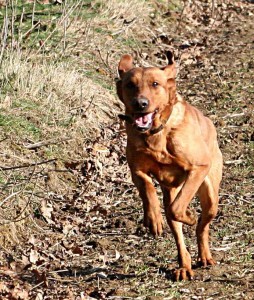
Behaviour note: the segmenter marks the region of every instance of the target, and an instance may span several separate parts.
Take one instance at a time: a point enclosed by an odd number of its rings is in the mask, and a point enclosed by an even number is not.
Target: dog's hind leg
[[[192,279],[194,275],[191,264],[191,258],[190,254],[187,249],[184,241],[183,230],[182,232],[183,223],[176,221],[172,220],[171,215],[169,211],[171,204],[182,187],[181,185],[179,188],[173,188],[169,189],[162,186],[163,195],[163,199],[165,210],[167,221],[170,227],[177,245],[178,255],[179,268],[175,270],[174,275],[176,281],[181,280]]]
[[[216,216],[218,208],[218,197],[219,185],[221,180],[222,166],[222,161],[219,155],[214,166],[212,166],[209,173],[200,187],[198,191],[198,195],[200,200],[202,211],[196,230],[198,247],[198,264],[202,266],[213,265],[216,263],[211,254],[209,246],[209,226],[214,217]]]

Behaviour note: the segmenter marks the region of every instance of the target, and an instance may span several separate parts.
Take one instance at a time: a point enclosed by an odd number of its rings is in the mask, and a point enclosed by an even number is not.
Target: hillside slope
[[[85,0],[81,1],[19,1],[14,5],[0,6],[1,42],[0,107],[0,291],[2,299],[228,299],[254,299],[253,267],[254,247],[253,216],[254,212],[253,191],[253,84],[254,54],[253,23],[254,5],[247,1],[140,1],[136,0],[124,1],[111,0],[106,2]],[[118,61],[123,53],[133,53],[137,65],[166,65],[166,49],[173,49],[178,66],[178,89],[185,99],[200,109],[212,119],[216,126],[225,163],[218,215],[211,227],[211,248],[218,262],[214,268],[196,270],[196,278],[191,282],[172,282],[171,271],[177,266],[176,249],[169,229],[156,241],[142,227],[142,206],[131,180],[125,157],[126,138],[123,125],[117,116],[123,109],[115,94],[115,82]],[[197,254],[194,228],[185,227],[186,242],[194,259]],[[192,205],[200,213],[199,203],[195,200]]]

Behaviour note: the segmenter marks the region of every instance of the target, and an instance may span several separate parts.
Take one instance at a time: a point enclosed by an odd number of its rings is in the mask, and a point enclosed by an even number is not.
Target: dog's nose
[[[145,98],[137,98],[136,100],[135,98],[134,104],[135,108],[142,111],[143,110],[144,110],[148,107],[149,103],[149,100]]]

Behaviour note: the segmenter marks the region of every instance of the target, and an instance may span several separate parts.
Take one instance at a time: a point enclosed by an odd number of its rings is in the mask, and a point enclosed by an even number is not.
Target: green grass
[[[6,181],[0,174],[0,184],[4,184]]]
[[[21,0],[18,0],[13,6],[9,5],[0,9],[0,28],[2,28],[7,15],[9,22],[12,22],[13,26],[13,30],[8,27],[7,44],[15,41],[15,45],[17,42],[22,49],[38,49],[45,43],[44,51],[48,52],[52,47],[56,50],[61,44],[64,32],[64,23],[66,22],[66,26],[74,18],[82,22],[94,18],[98,13],[97,9],[101,6],[99,2],[91,5],[92,1],[88,0],[83,1],[77,6],[78,1],[73,0],[67,1],[61,5],[51,4],[53,3],[42,4],[37,1],[34,3],[25,3]],[[96,30],[104,33],[104,29],[98,28]],[[66,30],[66,37],[68,40],[68,27]]]
[[[123,44],[124,45],[131,48],[138,48],[143,44],[140,41],[134,38],[126,38],[128,39],[124,39],[121,41]]]
[[[143,275],[148,273],[150,267],[149,266],[144,264],[145,265],[139,265],[137,270],[136,273],[138,275]]]
[[[15,108],[19,108],[25,111],[35,110],[39,109],[39,104],[29,99],[19,99],[21,98],[17,99],[13,102],[12,107]]]
[[[188,23],[189,30],[184,30],[187,8],[179,27],[180,34],[176,35],[172,31],[176,26],[181,13],[183,2],[178,0],[168,1],[164,0],[146,1],[148,8],[140,6],[141,0],[133,8],[133,2],[123,1],[82,0],[79,7],[72,12],[67,21],[70,26],[64,35],[64,24],[60,22],[64,14],[76,0],[63,1],[63,5],[40,5],[36,2],[34,21],[40,20],[40,24],[27,33],[32,27],[33,3],[22,4],[20,0],[13,0],[18,4],[13,13],[15,17],[13,39],[20,44],[12,46],[10,37],[7,42],[0,74],[0,142],[1,165],[11,168],[0,172],[1,198],[5,199],[14,192],[20,192],[0,207],[1,243],[14,259],[14,263],[22,260],[21,254],[29,254],[32,244],[26,242],[32,233],[35,238],[34,246],[57,257],[61,257],[62,251],[66,252],[62,263],[57,258],[53,265],[44,254],[45,264],[39,266],[41,273],[51,277],[61,263],[66,264],[66,268],[75,269],[81,262],[61,245],[63,235],[68,243],[73,243],[82,248],[91,237],[96,242],[101,238],[100,233],[115,228],[115,217],[125,217],[134,222],[141,218],[141,203],[134,192],[125,192],[129,189],[130,173],[122,156],[125,139],[115,137],[118,127],[109,126],[113,120],[103,110],[117,113],[112,96],[114,87],[112,78],[116,72],[118,60],[122,53],[148,53],[150,58],[160,63],[154,55],[163,45],[151,44],[151,33],[159,34],[154,28],[165,28],[167,34],[172,36],[172,46],[180,45],[183,39],[192,40],[195,36],[196,24]],[[222,192],[225,201],[220,208],[226,223],[215,222],[212,226],[212,242],[219,248],[230,244],[232,248],[226,252],[218,273],[211,269],[222,279],[235,274],[246,271],[246,264],[251,269],[252,250],[251,223],[253,212],[251,204],[241,201],[241,197],[251,193],[251,171],[253,167],[249,156],[249,141],[246,136],[251,134],[251,123],[242,116],[231,118],[229,114],[246,112],[246,101],[250,101],[253,90],[245,76],[251,76],[246,71],[235,68],[233,75],[219,78],[210,67],[209,62],[218,46],[211,43],[209,51],[202,50],[202,56],[209,58],[206,66],[208,91],[219,102],[209,104],[217,118],[224,120],[223,130],[218,126],[221,137],[225,141],[223,150],[227,160],[244,159],[240,165],[226,164],[224,174],[226,180]],[[122,279],[98,280],[96,274],[84,275],[76,280],[73,276],[64,278],[77,298],[81,291],[86,291],[88,282],[90,291],[105,290],[105,295],[114,292],[116,287],[129,298],[155,299],[208,298],[225,297],[239,290],[232,284],[214,281],[210,270],[197,270],[197,281],[176,284],[157,271],[162,267],[169,271],[177,266],[177,249],[171,233],[156,241],[138,235],[139,246],[135,243],[125,244],[127,237],[120,232],[119,236],[106,235],[106,239],[110,242],[105,251],[117,249],[121,255],[121,259],[109,265],[108,271],[112,274],[135,275]],[[55,225],[46,224],[41,208],[41,199],[46,199],[52,205]],[[27,280],[34,275],[31,271],[34,266],[25,269],[25,283],[33,298],[41,288],[36,282]],[[197,251],[196,240],[192,229],[185,230],[186,243],[190,248],[193,260]],[[88,260],[96,266],[101,246],[86,251],[85,245],[82,261]],[[28,213],[30,217],[21,222],[5,223],[5,216],[15,218],[28,202],[27,210],[20,217]],[[83,176],[78,166],[74,171],[66,170],[65,162],[77,162],[88,167],[87,176]],[[59,291],[65,281],[49,281],[49,287],[42,290],[45,297],[52,298],[52,285]],[[199,85],[201,81],[196,72],[192,82],[185,79],[183,85],[193,84],[196,91],[206,91],[206,87]],[[48,140],[54,142],[33,150],[25,149],[27,144]],[[107,209],[108,215],[104,217],[91,210],[98,203]],[[110,155],[95,151],[95,143],[101,143],[110,149]],[[73,224],[73,234],[66,236],[63,228]],[[35,162],[44,162],[51,158],[57,160],[34,167]],[[126,225],[128,233],[136,235],[136,229]],[[12,170],[13,166],[29,165],[33,167]],[[124,204],[122,210],[113,204],[115,200]],[[23,9],[26,16],[20,26],[20,16]],[[5,12],[2,8],[0,18],[1,29]],[[204,295],[197,290],[197,285],[205,289]],[[46,44],[38,52],[39,46],[48,38]],[[125,20],[130,22],[134,17],[136,21],[123,26]],[[250,287],[239,286],[240,293]],[[239,79],[236,74],[240,72],[246,73]],[[97,175],[101,163],[103,174]],[[63,41],[66,37],[66,47],[63,52]],[[237,137],[242,125],[242,137]],[[4,253],[2,265],[7,265]],[[119,176],[124,183],[113,179]],[[36,224],[44,229],[39,233]],[[151,25],[151,7],[154,14]],[[247,38],[242,34],[243,42],[247,42]],[[121,8],[121,1],[127,8]],[[13,12],[9,9],[9,19]],[[110,175],[114,181],[111,186]],[[202,35],[198,35],[198,39],[202,40]],[[230,59],[224,63],[230,65]],[[198,207],[195,201],[192,207]],[[91,229],[96,235],[91,236]],[[235,264],[236,259],[242,263]],[[24,284],[19,281],[22,289]]]
[[[55,5],[49,4],[41,4],[36,1],[35,4],[31,3],[25,3],[19,0],[12,8],[10,4],[7,7],[7,12],[4,7],[0,11],[0,26],[2,26],[6,15],[7,14],[9,20],[13,20],[14,29],[12,33],[8,32],[8,40],[13,39],[19,41],[23,40],[23,46],[30,47],[36,47],[38,41],[43,40],[47,37],[48,33],[53,31],[55,27],[57,22],[62,14],[60,7]]]
[[[106,89],[114,93],[115,88],[113,86],[111,81],[109,82],[107,77],[105,73],[105,75],[99,74],[101,73],[95,70],[93,70],[89,69],[91,70],[86,70],[84,73],[86,76],[87,77],[91,79],[96,83]]]
[[[39,139],[41,135],[41,131],[35,124],[28,120],[24,117],[12,115],[6,115],[2,113],[0,115],[0,128],[7,133],[9,133],[30,137],[34,139]]]
[[[112,33],[110,31],[104,28],[100,27],[96,27],[95,29],[94,27],[94,31],[101,34],[109,35]]]

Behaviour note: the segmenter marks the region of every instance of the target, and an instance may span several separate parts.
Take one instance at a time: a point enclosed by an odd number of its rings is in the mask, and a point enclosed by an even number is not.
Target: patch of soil
[[[136,59],[145,59],[160,66],[165,58],[164,51],[169,47],[176,48],[176,57],[179,63],[179,90],[187,100],[207,113],[216,125],[225,162],[223,182],[220,193],[219,212],[211,227],[211,248],[218,262],[216,266],[209,268],[195,269],[196,278],[190,282],[172,282],[172,272],[177,266],[177,252],[170,230],[166,228],[161,238],[154,240],[142,225],[143,215],[141,202],[131,180],[125,157],[126,137],[120,120],[113,120],[112,124],[101,129],[101,136],[94,141],[89,141],[84,146],[87,150],[87,157],[82,164],[70,167],[71,174],[76,176],[76,187],[72,193],[60,197],[53,193],[46,200],[44,217],[47,227],[33,236],[24,244],[13,249],[14,256],[5,252],[2,259],[5,263],[0,267],[0,295],[5,299],[69,299],[229,299],[254,299],[253,262],[254,257],[253,234],[253,221],[254,207],[253,202],[253,111],[253,59],[254,55],[253,24],[254,5],[245,1],[218,1],[215,11],[204,1],[193,1],[195,7],[186,5],[181,12],[172,12],[164,6],[160,6],[160,16],[151,16],[151,29],[154,33],[152,39],[144,38],[140,55]],[[186,242],[193,258],[197,257],[197,251],[194,228],[184,227]],[[196,199],[192,206],[199,212],[200,208]],[[174,29],[170,28],[173,19]]]

